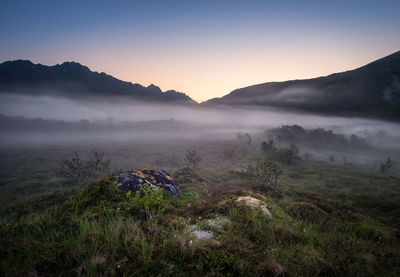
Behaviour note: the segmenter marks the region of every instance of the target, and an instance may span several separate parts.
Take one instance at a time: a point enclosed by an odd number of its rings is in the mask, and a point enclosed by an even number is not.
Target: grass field
[[[281,165],[282,173],[274,189],[258,181],[235,173],[261,157],[260,141],[254,140],[250,146],[238,140],[186,140],[156,141],[152,142],[88,143],[66,147],[61,145],[0,149],[0,192],[1,210],[0,241],[1,271],[4,276],[268,276],[400,276],[400,176],[396,170],[381,174],[374,158],[360,162],[348,153],[348,158],[356,161],[350,166],[342,162],[342,154],[336,156],[335,162],[329,161],[327,155],[315,155],[309,160],[301,159],[291,166]],[[93,149],[102,150],[111,161],[114,171],[147,167],[163,168],[173,174],[181,189],[181,196],[175,199],[167,194],[151,193],[142,198],[119,191],[112,185],[112,177],[87,184],[67,184],[54,172],[60,161],[70,157],[75,150],[84,157]],[[271,213],[271,217],[236,200],[240,196],[251,196],[264,202]],[[197,169],[188,168],[184,160],[185,150],[195,148],[203,160]],[[213,235],[206,239],[195,238],[193,230]]]

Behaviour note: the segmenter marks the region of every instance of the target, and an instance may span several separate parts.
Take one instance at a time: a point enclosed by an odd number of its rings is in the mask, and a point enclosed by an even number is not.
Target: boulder
[[[174,181],[171,175],[165,171],[160,169],[146,168],[142,168],[144,169],[129,171],[121,172],[115,175],[117,179],[116,186],[121,190],[126,192],[131,191],[135,192],[140,189],[143,185],[147,185],[155,189],[163,189],[169,191],[173,197],[178,197],[180,193],[179,187],[177,185]]]
[[[243,203],[248,206],[254,209],[260,209],[264,215],[265,215],[268,217],[272,217],[272,215],[271,213],[264,202],[260,200],[250,196],[241,196],[237,198],[236,202],[241,203]]]

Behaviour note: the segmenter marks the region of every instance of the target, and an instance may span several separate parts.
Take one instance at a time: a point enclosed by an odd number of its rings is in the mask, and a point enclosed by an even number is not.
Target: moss
[[[297,219],[306,221],[307,222],[315,222],[323,220],[328,215],[325,211],[318,207],[310,203],[306,202],[295,202],[289,209],[289,214],[293,217]]]
[[[93,182],[86,186],[80,193],[73,197],[68,201],[66,203],[67,206],[75,206],[79,209],[86,209],[87,207],[91,207],[101,205],[110,205],[108,204],[123,202],[126,198],[125,193],[117,189],[114,184],[115,182],[114,178],[106,178],[99,181]]]
[[[262,195],[258,193],[250,192],[249,195],[258,199],[262,201],[267,204],[267,208],[271,211],[271,215],[272,214],[274,219],[278,220],[289,221],[291,220],[290,216],[280,207],[274,202],[274,200],[267,196]]]

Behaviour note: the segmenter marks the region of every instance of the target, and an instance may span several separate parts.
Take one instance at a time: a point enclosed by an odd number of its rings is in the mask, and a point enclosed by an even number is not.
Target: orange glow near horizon
[[[172,89],[185,93],[198,102],[202,102],[212,98],[224,96],[235,89],[266,82],[311,78],[354,69],[392,53],[390,50],[384,51],[367,52],[313,51],[288,53],[283,51],[253,52],[233,52],[226,51],[222,55],[215,52],[192,55],[181,53],[168,53],[164,55],[157,55],[157,53],[150,53],[146,55],[124,55],[120,59],[116,56],[108,56],[103,53],[98,60],[88,54],[76,60],[89,67],[92,71],[104,72],[122,80],[147,86],[151,84],[157,85],[164,91]]]
[[[1,41],[0,62],[9,60],[26,59],[36,63],[51,65],[68,61],[74,61],[87,66],[93,71],[104,72],[119,79],[144,85],[155,84],[164,91],[172,89],[183,92],[198,102],[225,95],[238,88],[266,82],[318,77],[357,68],[399,50],[400,40],[398,33],[400,21],[398,14],[400,6],[393,1],[388,5],[372,1],[361,4],[354,2],[338,2],[304,1],[289,3],[270,1],[243,2],[239,1],[187,1],[172,3],[162,1],[156,5],[145,1],[128,1],[118,4],[108,1],[96,1],[96,8],[90,2],[80,1],[75,3],[52,1],[38,5],[34,0],[22,4],[17,1],[5,6],[0,17],[3,34]]]

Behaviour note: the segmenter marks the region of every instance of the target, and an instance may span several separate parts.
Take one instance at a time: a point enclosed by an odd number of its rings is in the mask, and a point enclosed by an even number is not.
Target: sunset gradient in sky
[[[234,89],[258,83],[315,77],[356,68],[379,58],[400,50],[400,1],[373,1],[369,0],[359,1],[218,1],[24,1],[6,1],[0,0],[0,62],[18,59],[28,59],[35,63],[52,65],[66,61],[75,61],[87,66],[92,70],[107,73],[123,80],[144,85],[156,84],[163,90],[173,89],[184,92],[197,101],[223,96]]]

